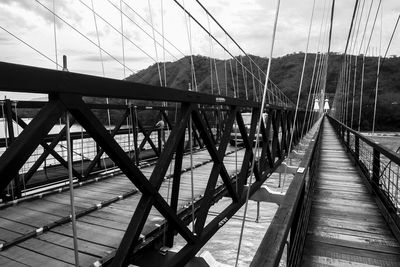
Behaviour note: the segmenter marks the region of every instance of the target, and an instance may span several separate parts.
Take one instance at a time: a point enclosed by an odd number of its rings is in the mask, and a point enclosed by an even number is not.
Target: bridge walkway
[[[400,266],[400,246],[385,221],[372,196],[359,173],[347,154],[344,147],[340,142],[328,120],[324,120],[322,138],[319,169],[316,177],[309,224],[303,253],[302,266]]]
[[[70,197],[68,189],[56,193],[45,195],[40,198],[20,202],[14,205],[0,208],[0,266],[74,266],[73,238],[70,219]],[[114,253],[118,246],[140,198],[141,194],[127,177],[123,174],[80,186],[74,189],[75,205],[77,212],[77,225],[80,266],[96,266],[96,261],[101,261]],[[193,159],[194,173],[194,195],[197,202],[203,196],[213,161],[206,149],[195,151]],[[191,200],[190,179],[190,164],[189,155],[185,155],[182,164],[182,172],[178,207],[180,212],[189,209],[188,204]],[[244,155],[244,149],[238,149],[236,156],[235,153],[236,147],[228,147],[224,162],[229,174],[234,175],[241,166],[241,161]],[[153,208],[142,233],[144,241],[164,223],[164,219],[157,210]],[[167,200],[171,179],[165,179],[159,192]],[[149,177],[154,169],[154,164],[141,169],[144,175]],[[222,181],[219,177],[217,186],[222,186]],[[237,156],[239,165],[235,165]]]

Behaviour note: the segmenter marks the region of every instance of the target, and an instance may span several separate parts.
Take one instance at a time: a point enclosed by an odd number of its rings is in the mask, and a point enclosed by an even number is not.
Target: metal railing
[[[250,266],[280,266],[281,261],[286,260],[285,266],[299,266],[301,260],[304,242],[307,232],[315,176],[319,163],[320,142],[322,130],[322,118],[317,126],[316,124],[317,129],[311,140],[303,158],[282,202],[277,211],[254,257]],[[286,247],[287,255],[283,255]]]
[[[259,102],[198,93],[79,74],[31,67],[0,62],[0,90],[47,94],[50,99],[40,109],[36,116],[12,142],[0,157],[0,193],[13,181],[19,181],[18,173],[34,152],[38,146],[49,146],[58,142],[57,137],[50,140],[46,139],[49,132],[60,119],[70,115],[108,156],[141,193],[141,198],[137,207],[132,207],[135,211],[117,251],[109,255],[103,262],[111,262],[116,266],[125,265],[137,256],[145,246],[138,246],[143,240],[140,236],[151,209],[155,207],[165,219],[160,229],[165,233],[166,244],[171,246],[175,235],[179,234],[188,242],[178,253],[169,259],[165,266],[183,266],[245,203],[248,189],[252,195],[282,162],[289,151],[290,138],[293,133],[293,144],[297,143],[302,136],[302,124],[305,112],[300,111],[294,122],[294,109],[269,105],[261,112]],[[96,106],[85,101],[87,96],[150,101],[160,105],[165,102],[177,107],[177,119],[175,124],[170,126],[170,133],[161,149],[153,148],[158,157],[151,174],[146,176],[135,163],[135,158],[131,158],[115,139],[118,126],[111,131],[104,126],[94,112]],[[201,199],[193,203],[196,218],[192,232],[187,227],[192,218],[187,212],[179,212],[178,207],[182,162],[185,149],[185,138],[188,129],[192,129],[194,138],[207,150],[212,161],[207,179]],[[234,125],[238,127],[238,134],[243,143],[243,155],[238,165],[240,167],[235,175],[229,175],[224,160]],[[267,119],[261,123],[261,144],[259,150],[259,157],[253,168],[255,180],[250,187],[246,186],[252,159],[256,156],[253,147],[258,119],[261,113],[268,113]],[[233,199],[232,203],[211,220],[207,221],[208,212],[213,203],[223,196]],[[159,191],[168,170],[171,170],[172,187],[169,199],[165,199]],[[251,123],[246,125],[242,116],[243,112],[251,112]],[[218,124],[215,128],[210,122],[214,119],[213,110],[217,110]],[[162,235],[147,239],[157,241]],[[52,147],[45,149],[49,153],[53,151]],[[222,185],[217,184],[219,178],[223,181]],[[150,138],[145,134],[145,139],[150,142]],[[119,121],[124,121],[127,117],[122,117]],[[77,170],[75,176],[80,174]],[[306,166],[311,164],[311,159]]]
[[[389,225],[395,227],[393,230],[398,233],[400,228],[400,189],[399,185],[400,173],[400,155],[395,151],[385,147],[357,131],[350,128],[332,117],[329,118],[336,132],[351,154],[364,175],[381,202],[386,213],[383,217],[390,221]]]
[[[171,128],[175,122],[166,113],[175,112],[174,108],[155,106],[140,106],[116,104],[88,104],[94,110],[104,110],[118,111],[123,114],[122,120],[114,121],[115,125],[108,125],[107,128],[110,132],[115,131],[112,135],[121,147],[133,160],[136,165],[141,165],[140,161],[155,159],[159,156],[164,141],[168,139]],[[18,179],[8,186],[7,192],[2,194],[2,203],[23,197],[33,190],[37,193],[38,187],[44,188],[51,183],[53,189],[57,181],[61,187],[68,176],[66,163],[67,159],[67,148],[64,123],[61,118],[43,139],[43,143],[34,150],[18,172]],[[79,125],[71,125],[71,149],[75,175],[80,183],[101,172],[109,171],[115,167],[114,163],[89,134]],[[0,115],[1,122],[0,147],[0,157],[29,123],[32,119],[27,114],[33,116],[47,103],[42,101],[12,101],[8,99],[0,101],[1,108]],[[154,125],[142,125],[139,119],[144,116],[156,117],[149,121]],[[156,125],[158,120],[164,120],[168,123],[162,129]],[[203,146],[196,135],[193,143],[199,147]],[[214,138],[218,140],[217,131],[213,130]],[[211,112],[206,109],[202,112]],[[217,126],[212,125],[214,130]]]

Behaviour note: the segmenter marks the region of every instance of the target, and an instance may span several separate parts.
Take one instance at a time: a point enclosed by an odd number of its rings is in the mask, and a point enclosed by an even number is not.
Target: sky
[[[210,56],[225,59],[230,57],[214,40],[210,41],[209,35],[194,22],[186,17],[183,10],[172,0],[2,0],[0,6],[0,61],[56,69],[56,61],[62,66],[62,55],[67,55],[69,71],[121,79],[158,61],[173,61],[190,54]],[[200,1],[247,53],[265,57],[269,56],[275,14],[278,0],[206,0]],[[292,53],[306,50],[308,31],[310,23],[314,0],[281,0],[273,57],[277,57]],[[380,28],[382,23],[382,39],[381,54],[384,53],[400,10],[400,0],[383,0],[382,5],[382,17],[378,16],[376,27],[372,35],[369,54],[376,56],[379,52]],[[355,0],[336,0],[332,37],[331,51],[340,53],[344,52]],[[309,52],[325,51],[328,26],[326,20],[330,15],[331,0],[316,0],[310,38]],[[195,0],[178,0],[213,36],[235,56],[243,54],[239,49],[207,15]],[[360,10],[365,1],[358,37],[354,39],[356,44],[350,51],[354,53],[364,52],[379,0],[360,0]],[[400,33],[396,33],[388,55],[400,55]],[[360,49],[363,30],[371,1],[373,1],[370,22],[367,26],[364,46]],[[6,96],[10,98],[30,99],[39,96],[11,94],[7,92],[0,92],[0,100]],[[158,34],[164,32],[164,38]],[[155,35],[156,43],[152,40]],[[98,47],[99,42],[102,49]]]

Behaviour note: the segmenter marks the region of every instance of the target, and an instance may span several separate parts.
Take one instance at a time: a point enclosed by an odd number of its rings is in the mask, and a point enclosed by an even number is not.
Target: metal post
[[[355,158],[358,163],[359,160],[359,136],[357,135],[355,135]]]
[[[70,217],[71,216],[73,236],[74,251],[75,259],[75,266],[79,266],[78,244],[77,237],[76,221],[74,201],[73,175],[72,168],[73,161],[72,157],[73,153],[72,149],[73,149],[70,132],[70,124],[69,115],[67,111],[66,113],[66,127],[67,149],[68,170],[69,182],[70,199],[71,213]],[[64,54],[63,57],[63,71],[68,71],[67,66],[67,58]]]
[[[254,222],[258,223],[259,221],[260,206],[260,202],[258,200],[257,203],[257,210],[256,221]]]
[[[100,147],[97,142],[95,142],[96,144],[96,154],[97,156],[100,152]],[[101,159],[99,159],[96,163],[97,167],[100,168],[101,168]]]
[[[372,179],[373,181],[376,186],[379,186],[380,166],[380,152],[375,148],[373,148],[373,162]]]
[[[162,149],[162,138],[161,136],[162,128],[158,129],[156,129],[157,133],[158,149],[158,150],[161,155]]]
[[[12,144],[15,138],[14,127],[13,129],[13,124],[12,107],[11,102],[9,99],[5,99],[5,114],[4,114],[6,119],[8,132],[8,136],[9,140],[8,145]],[[14,183],[15,191],[14,198],[20,198],[21,196],[21,189],[19,175],[18,172],[14,178]],[[19,127],[18,124],[17,127]]]
[[[133,135],[134,143],[135,159],[136,165],[139,166],[139,153],[140,153],[138,145],[138,128],[137,121],[138,123],[137,112],[137,108],[138,107],[134,106],[134,110],[133,114],[131,114],[132,119]]]
[[[67,112],[66,114],[66,126],[67,146],[68,156],[67,154],[68,160],[68,169],[69,181],[71,212],[72,227],[73,233],[74,252],[75,256],[75,266],[79,266],[78,244],[77,237],[76,220],[74,202],[73,182],[72,167],[72,155],[71,146],[70,125],[69,116]]]

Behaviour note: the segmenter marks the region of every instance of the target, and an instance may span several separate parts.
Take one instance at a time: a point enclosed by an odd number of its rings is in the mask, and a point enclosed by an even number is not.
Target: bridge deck
[[[323,131],[319,170],[316,182],[311,211],[310,220],[303,256],[303,266],[400,266],[400,246],[390,230],[360,175],[346,153],[329,122],[325,119]]]
[[[69,191],[44,196],[43,198],[30,201],[25,201],[6,208],[0,209],[0,246],[10,246],[0,252],[0,266],[69,266],[74,264],[73,238],[71,224],[69,219],[70,209],[70,202]],[[77,214],[81,214],[77,220],[77,226],[80,262],[81,266],[88,266],[112,253],[118,246],[139,200],[141,195],[124,175],[119,175],[114,177],[78,187],[74,191]],[[194,195],[197,201],[204,192],[205,186],[211,169],[212,163],[209,153],[204,149],[196,152],[193,158],[194,174]],[[182,211],[191,199],[190,180],[190,166],[189,155],[185,155],[182,164],[183,173],[181,179],[178,209]],[[237,167],[235,163],[235,147],[228,147],[224,162],[229,174],[234,174],[241,166],[240,161],[243,157],[245,150],[238,150],[237,155],[239,162]],[[153,208],[142,233],[145,236],[155,230],[164,220],[157,210]],[[167,199],[169,182],[165,179],[159,191],[163,197]],[[144,174],[149,177],[155,166],[149,166],[141,169]],[[41,234],[36,234],[37,229],[51,225],[51,229]],[[221,177],[217,186],[222,184]],[[102,207],[97,207],[98,203],[102,203]],[[119,198],[123,195],[123,199]]]

